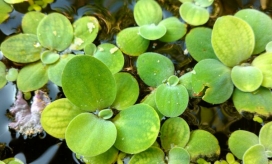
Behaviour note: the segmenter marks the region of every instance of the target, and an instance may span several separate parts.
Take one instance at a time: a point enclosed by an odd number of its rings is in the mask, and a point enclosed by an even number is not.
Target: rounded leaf
[[[264,146],[259,144],[258,144],[256,145],[255,145],[249,148],[245,153],[243,157],[243,164],[268,164],[268,160],[266,155]]]
[[[92,164],[111,164],[115,163],[118,157],[118,154],[119,152],[113,145],[110,149],[103,153],[99,155],[92,157],[84,157],[83,160],[85,163]]]
[[[84,51],[85,55],[94,55],[97,50],[97,48],[95,44],[91,43],[92,44],[88,44],[84,47]]]
[[[190,154],[184,149],[180,147],[173,147],[169,152],[169,157],[168,164],[189,164],[190,162]]]
[[[64,69],[62,75],[62,85],[63,91],[65,95],[71,102],[77,106],[90,111],[94,111],[98,109],[103,109],[111,105],[114,101],[116,94],[116,84],[113,76],[107,66],[97,59],[93,57],[89,56],[76,56],[69,60]]]
[[[212,35],[212,45],[215,53],[219,60],[224,64],[229,67],[232,67],[249,58],[251,55],[253,51],[255,43],[255,39],[254,34],[252,29],[249,25],[248,23],[237,17],[231,16],[223,16],[219,18],[218,18],[215,23],[213,28]],[[234,39],[233,37],[238,37]]]
[[[192,25],[196,26],[205,24],[208,20],[209,18],[209,14],[208,10],[195,4],[191,2],[184,2],[180,7],[179,11],[180,15],[184,21],[191,25]]]
[[[251,147],[259,143],[259,138],[254,133],[243,130],[237,130],[231,134],[229,138],[228,143],[230,150],[238,159],[243,159],[244,153]]]
[[[33,34],[18,34],[10,37],[3,42],[2,42],[1,46],[1,50],[6,58],[15,62],[23,63],[27,63],[36,61],[40,59],[40,54],[42,50],[42,48],[38,41],[37,36]]]
[[[180,84],[184,86],[187,90],[190,97],[193,97],[194,93],[192,89],[192,77],[193,71],[189,72],[188,72],[179,77],[180,81]]]
[[[188,93],[186,89],[183,85],[170,86],[166,84],[160,84],[156,90],[156,104],[158,108],[158,109],[164,116],[171,117],[176,117],[180,115],[184,112],[187,107],[189,101],[189,97]]]
[[[259,143],[263,145],[264,146],[266,150],[271,151],[272,151],[272,138],[269,136],[272,136],[272,122],[268,122],[270,123],[266,123],[261,129],[259,135]]]
[[[108,119],[112,117],[113,116],[113,112],[112,109],[102,109],[104,110],[100,110],[98,114],[99,117],[103,119]]]
[[[144,151],[137,154],[133,155],[128,164],[145,164],[152,163],[161,164],[165,164],[164,160],[164,156],[165,156],[163,151],[158,147],[151,146],[151,147]]]
[[[137,62],[137,70],[140,77],[144,82],[146,84],[152,87],[156,87],[161,84],[162,84],[163,81],[167,79],[172,75],[174,74],[174,66],[171,60],[168,58],[164,56],[157,53],[151,52],[146,52],[138,57]]]
[[[65,137],[65,132],[67,127],[69,123],[73,118],[81,113],[85,112],[78,107],[74,105],[66,98],[62,98],[52,102],[44,109],[41,115],[41,124],[44,130],[49,134],[54,137],[64,139]]]
[[[0,89],[4,87],[7,82],[6,77],[5,79],[6,73],[6,68],[5,64],[1,61],[0,62]]]
[[[166,30],[167,31],[165,26],[161,24],[162,25],[148,24],[146,25],[144,25],[140,26],[139,30],[139,34],[144,38],[150,40],[156,40],[160,38],[166,34]]]
[[[55,50],[60,51],[64,50],[69,47],[69,46],[72,42],[73,36],[73,28],[70,22],[64,15],[57,13],[51,13],[42,19],[39,24],[37,28],[37,35],[38,39],[42,46],[51,50]]]
[[[122,52],[130,56],[138,56],[146,51],[149,45],[150,41],[146,39],[145,39],[140,35],[139,34],[139,28],[141,27],[130,27],[123,30],[117,34],[116,39],[116,43]]]
[[[117,114],[113,120],[113,122],[117,129],[117,138],[114,146],[121,151],[126,153],[133,154],[139,153],[149,148],[155,141],[158,135],[160,127],[160,121],[158,116],[156,112],[153,108],[146,104],[137,104],[126,109]]]
[[[237,88],[244,92],[252,92],[258,89],[261,85],[263,80],[263,76],[261,71],[256,67],[252,66],[236,66],[232,68],[231,73],[231,77],[232,81]]]
[[[161,144],[164,150],[167,151],[176,146],[181,147],[185,147],[185,146],[189,140],[190,136],[190,130],[189,126],[183,118],[177,117],[173,117],[175,118],[170,118],[165,121],[162,126],[161,129],[160,134],[161,132],[160,138]]]
[[[58,61],[60,57],[60,55],[54,52],[50,51],[44,51],[41,55],[41,61],[45,64],[52,64]]]
[[[116,140],[117,132],[116,128],[112,122],[97,118],[96,116],[91,113],[82,113],[78,115],[69,123],[65,133],[65,137],[67,144],[67,145],[74,153],[82,155],[87,157],[91,157],[99,155],[105,152],[111,148],[115,141]]]
[[[18,69],[12,68],[10,68],[7,73],[6,75],[6,79],[9,81],[16,81],[16,80],[18,76]]]
[[[46,15],[40,12],[34,11],[30,11],[32,12],[28,12],[23,16],[22,23],[22,29],[24,33],[35,34],[36,36],[37,32],[37,29],[38,25],[40,22]]]

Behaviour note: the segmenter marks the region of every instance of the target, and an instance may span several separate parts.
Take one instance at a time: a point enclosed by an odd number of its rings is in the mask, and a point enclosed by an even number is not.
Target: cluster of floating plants
[[[4,87],[8,81],[15,82],[19,91],[14,106],[8,111],[15,115],[15,120],[8,126],[26,136],[34,135],[43,131],[56,138],[65,140],[70,150],[75,153],[77,158],[86,163],[95,164],[127,163],[131,164],[158,163],[178,164],[201,163],[222,163],[267,164],[272,156],[271,123],[265,120],[272,114],[272,96],[271,92],[272,82],[272,32],[272,21],[270,17],[256,9],[242,9],[234,15],[229,15],[218,17],[212,28],[198,26],[205,24],[209,20],[210,14],[208,8],[214,4],[213,0],[180,0],[181,4],[179,10],[180,18],[176,16],[165,18],[161,7],[157,1],[151,0],[138,0],[134,7],[133,12],[136,26],[123,28],[116,36],[116,44],[109,43],[93,44],[101,29],[98,18],[94,16],[84,16],[71,23],[67,17],[59,13],[44,14],[38,11],[53,1],[29,1],[30,5],[29,10],[37,10],[25,13],[21,24],[22,32],[9,37],[1,43],[1,50],[5,58],[15,63],[20,63],[20,67],[7,67],[4,62],[0,61],[0,88]],[[258,137],[253,133],[242,130],[238,130],[232,133],[228,141],[230,153],[228,153],[225,160],[219,158],[221,151],[218,140],[212,133],[201,129],[191,130],[187,122],[181,116],[188,108],[189,100],[199,99],[210,104],[220,104],[232,99],[234,106],[239,113],[252,113],[252,119],[263,125]],[[149,51],[151,41],[157,40],[163,43],[170,43],[185,39],[186,50],[196,62],[195,66],[189,71],[178,73],[172,60],[166,56],[156,52]],[[65,98],[61,98],[51,102],[47,95],[41,89],[50,81],[62,88]],[[125,57],[135,58],[136,75],[124,69]],[[7,1],[0,0],[0,5],[6,5],[5,10],[0,18],[0,22],[6,20],[11,9],[7,3],[18,3],[22,1]],[[23,94],[28,94],[34,91],[35,95],[31,106],[22,98]],[[140,83],[151,88],[143,99],[140,95],[141,90]]]

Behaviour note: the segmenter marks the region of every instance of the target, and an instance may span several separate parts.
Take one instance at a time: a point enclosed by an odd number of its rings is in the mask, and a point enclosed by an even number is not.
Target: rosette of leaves
[[[253,133],[243,130],[238,130],[232,133],[228,141],[229,147],[232,153],[239,159],[243,160],[243,163],[248,164],[259,163],[268,164],[268,158],[271,158],[272,154],[271,144],[272,142],[271,138],[268,136],[271,136],[271,131],[272,125],[271,121],[262,127],[259,133],[259,137]]]

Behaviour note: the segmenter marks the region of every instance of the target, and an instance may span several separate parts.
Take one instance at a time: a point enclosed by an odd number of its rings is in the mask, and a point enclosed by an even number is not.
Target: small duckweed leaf
[[[65,132],[67,127],[69,123],[73,118],[79,114],[85,112],[78,107],[74,105],[66,98],[62,98],[52,102],[43,110],[41,117],[41,124],[45,131],[52,136],[57,138],[64,139],[65,137]]]
[[[213,28],[212,35],[212,45],[214,49],[214,51],[216,55],[223,64],[229,67],[232,67],[249,58],[251,55],[253,51],[255,43],[255,39],[253,31],[249,24],[243,20],[237,17],[233,16],[223,16],[219,18],[218,18],[215,23]],[[234,40],[233,36],[240,36],[235,39]]]
[[[146,52],[138,57],[137,62],[137,70],[140,77],[144,82],[146,84],[152,87],[156,87],[161,84],[162,84],[163,80],[165,80],[169,78],[170,76],[174,74],[174,66],[171,60],[168,58],[164,56],[157,53],[151,52]]]
[[[103,109],[109,106],[114,102],[116,94],[116,83],[114,78],[107,66],[97,59],[91,56],[76,56],[69,60],[64,69],[62,75],[62,80],[61,78],[62,86],[63,90],[66,97],[73,103],[79,107],[86,109],[90,111],[94,111],[98,109]]]
[[[138,56],[146,51],[149,45],[150,41],[146,39],[145,39],[140,35],[139,34],[139,28],[141,27],[130,27],[125,29],[124,29],[120,32],[117,34],[116,41],[117,46],[119,47],[122,52],[130,56]]]
[[[146,25],[144,25],[140,26],[139,31],[140,35],[144,38],[150,40],[156,40],[160,38],[166,34],[166,30],[167,31],[165,26],[161,24],[161,25],[150,24],[150,25],[148,24]]]
[[[122,110],[131,106],[137,101],[139,94],[139,86],[137,81],[131,74],[123,72],[122,72],[114,74],[114,77],[116,81],[117,89],[116,97],[112,105],[111,106],[116,109],[118,110]]]
[[[189,164],[190,162],[190,154],[184,149],[180,147],[176,147],[172,148],[169,152],[169,159],[168,164]]]
[[[165,156],[163,151],[158,147],[151,146],[151,147],[144,151],[137,154],[133,155],[128,164],[149,164],[147,163],[165,164],[164,160],[164,156]]]
[[[191,2],[184,2],[180,7],[179,11],[180,15],[184,21],[191,25],[196,26],[202,25],[206,23],[207,22],[209,18],[209,14],[208,10],[195,4]]]
[[[5,64],[1,61],[0,62],[0,89],[4,87],[7,82],[6,77],[5,79],[6,73],[6,68]]]
[[[162,19],[162,10],[160,6],[156,1],[152,0],[139,0],[134,7],[133,15],[134,13],[134,18],[138,26],[148,25],[153,24],[158,24]]]
[[[47,67],[42,64],[44,63],[40,62],[36,62],[28,65],[22,68],[19,73],[17,79],[17,85],[20,91],[25,92],[27,92],[37,90],[44,86],[48,81]]]
[[[16,80],[18,76],[18,69],[12,68],[10,68],[7,73],[6,76],[7,81],[16,81]]]
[[[185,146],[189,140],[190,136],[190,130],[188,125],[185,120],[179,117],[172,117],[174,118],[170,118],[165,121],[162,126],[161,129],[160,134],[161,132],[160,138],[161,144],[163,148],[165,151],[169,151],[171,148],[176,146],[181,147],[185,147]]]
[[[245,153],[243,157],[243,164],[268,164],[268,159],[265,152],[265,147],[263,145],[259,144],[255,145],[249,148]]]
[[[37,36],[33,34],[18,34],[10,37],[3,42],[2,41],[1,48],[1,49],[5,57],[15,62],[22,63],[27,63],[36,61],[40,59],[40,54],[42,50],[42,48],[38,41]]]
[[[210,133],[204,130],[194,130],[196,131],[192,131],[191,134],[190,139],[185,148],[189,153],[190,154],[191,162],[196,162],[197,159],[201,157],[202,158],[208,159],[211,158],[218,158],[220,153],[220,147],[218,141],[215,136],[214,136]]]
[[[9,16],[9,14],[12,10],[12,9],[11,5],[7,4],[4,0],[0,0],[0,4],[1,8],[0,13],[0,24],[4,22]]]
[[[47,50],[48,51],[44,51],[41,55],[41,61],[45,64],[52,64],[58,61],[60,57],[60,55],[54,52]]]
[[[272,151],[272,138],[269,136],[272,136],[272,122],[268,122],[270,123],[266,123],[261,129],[259,135],[259,143],[263,145],[264,146],[266,150],[271,151]]]
[[[90,113],[81,113],[71,120],[67,128],[65,133],[65,137],[67,144],[68,147],[75,153],[88,157],[93,157],[101,154],[104,153],[112,147],[116,139],[117,133],[116,127],[114,125],[111,121],[107,121],[96,117],[94,114]]]
[[[118,155],[118,149],[116,149],[113,145],[110,149],[103,153],[99,155],[92,157],[84,157],[83,160],[85,163],[92,164],[111,164],[116,163]]]
[[[70,22],[64,15],[57,13],[51,13],[42,19],[39,24],[37,28],[37,35],[38,39],[42,46],[51,50],[55,50],[60,51],[64,50],[69,47],[72,42],[73,36],[73,28]]]
[[[108,43],[102,43],[104,44],[100,44],[97,48],[97,51],[95,52],[93,56],[103,62],[109,69],[112,73],[113,74],[117,73],[118,72],[123,68],[124,64],[124,57],[121,51],[115,45]]]
[[[56,85],[61,86],[62,86],[61,81],[61,76],[65,66],[69,60],[73,58],[74,56],[75,58],[75,55],[69,54],[64,54],[66,55],[61,55],[59,61],[55,63],[48,66],[48,76],[49,80],[56,84]]]
[[[212,31],[210,28],[202,27],[198,27],[193,29],[186,35],[185,40],[186,46],[191,56],[198,62],[204,59],[218,59],[214,52],[211,41]]]
[[[202,8],[209,7],[211,5],[213,5],[211,4],[215,1],[213,0],[194,0],[194,3],[199,6],[204,7]]]
[[[160,41],[167,42],[172,42],[176,41],[181,38],[186,34],[187,30],[187,25],[180,21],[178,18],[174,17],[171,17],[164,19],[158,24],[160,25],[164,25],[166,28],[166,33],[163,37],[159,38]]]
[[[229,147],[231,152],[239,159],[243,159],[244,153],[251,147],[259,143],[259,139],[258,136],[251,132],[250,132],[243,130],[235,130],[230,136],[228,142]]]
[[[23,16],[22,23],[22,29],[24,33],[35,34],[36,36],[37,32],[37,29],[38,25],[40,22],[46,15],[40,12],[34,11],[30,11],[32,12],[28,12]]]
[[[160,127],[160,121],[158,116],[155,110],[150,106],[146,104],[138,104],[128,107],[127,109],[123,110],[116,115],[113,121],[117,129],[117,138],[114,146],[121,151],[126,153],[133,154],[139,153],[149,148],[155,141],[158,135]]]
[[[90,56],[94,55],[94,54],[97,50],[97,48],[95,44],[91,43],[89,44],[87,44],[84,48],[85,55],[92,55]]]
[[[253,54],[258,54],[264,51],[265,49],[266,44],[271,41],[272,41],[272,34],[270,31],[272,28],[272,21],[270,17],[264,13],[259,11],[255,9],[244,9],[239,11],[233,16],[239,17],[248,23],[251,27],[254,33],[255,37],[255,46],[253,52]]]
[[[226,158],[227,162],[233,164],[235,164],[235,158],[233,154],[231,153],[227,153]]]

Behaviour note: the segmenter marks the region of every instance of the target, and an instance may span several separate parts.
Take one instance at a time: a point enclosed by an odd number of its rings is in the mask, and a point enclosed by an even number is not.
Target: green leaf
[[[272,108],[271,110],[272,102],[272,94],[270,90],[266,88],[262,87],[259,88],[259,89],[251,93],[245,92],[240,91],[239,89],[235,89],[232,98],[233,102],[236,109],[239,113],[243,113],[245,111],[251,113],[256,113],[259,115],[261,115],[267,117],[272,114]]]
[[[22,29],[24,33],[35,34],[36,36],[37,32],[37,28],[40,22],[46,15],[40,12],[34,11],[30,11],[32,12],[28,12],[23,16],[22,23]]]
[[[261,85],[263,80],[263,76],[261,71],[257,67],[251,66],[245,66],[241,65],[243,66],[236,66],[232,68],[231,73],[231,77],[232,81],[236,87],[240,90],[244,92],[252,92],[258,89]]]
[[[60,56],[59,54],[52,51],[46,50],[48,51],[44,51],[41,55],[41,61],[45,64],[52,64],[58,61],[60,57]]]
[[[160,138],[161,144],[164,150],[167,151],[176,146],[181,147],[185,147],[185,146],[189,140],[190,136],[190,130],[189,126],[183,118],[177,117],[173,117],[175,118],[170,118],[165,121],[162,126],[161,129],[160,134],[161,132]]]
[[[150,40],[156,40],[160,38],[166,34],[166,30],[167,31],[165,26],[161,24],[162,25],[149,24],[144,25],[140,26],[139,30],[139,34],[144,38]]]
[[[191,2],[185,2],[180,6],[179,11],[180,15],[184,21],[191,25],[196,26],[202,25],[206,23],[207,22],[209,18],[209,14],[208,10],[195,4]]]
[[[116,39],[116,43],[122,52],[130,56],[138,56],[146,51],[149,45],[150,41],[146,39],[139,35],[139,28],[141,27],[130,27],[123,30],[117,34]]]
[[[42,87],[48,82],[47,67],[42,64],[44,63],[40,62],[36,62],[28,65],[22,68],[19,73],[17,79],[17,85],[20,91],[21,90],[23,92],[28,92],[40,89]]]
[[[5,159],[2,161],[6,164],[24,164],[20,159],[16,158],[8,158],[6,159]]]
[[[73,103],[81,108],[86,109],[90,111],[94,111],[98,109],[103,109],[109,106],[113,103],[116,96],[116,85],[115,80],[112,74],[108,68],[102,62],[95,58],[90,56],[77,56],[69,60],[64,69],[62,75],[62,86],[65,96]]]
[[[72,43],[73,35],[73,28],[70,22],[66,17],[61,14],[57,13],[51,13],[42,19],[39,24],[37,28],[37,35],[38,39],[42,46],[51,50],[63,51],[64,50]]]
[[[99,110],[98,116],[103,119],[108,119],[112,117],[113,116],[113,112],[112,109],[104,109],[100,111]]]
[[[41,124],[43,128],[47,133],[56,138],[64,139],[65,137],[65,132],[68,125],[71,120],[75,117],[81,113],[85,112],[78,107],[74,105],[66,98],[62,98],[54,101],[47,106],[46,107],[43,111],[41,115]]]
[[[213,48],[211,43],[212,29],[204,27],[198,27],[193,29],[186,35],[185,40],[186,45],[187,49],[192,57],[198,62],[204,59],[218,59],[214,52]]]
[[[235,164],[235,158],[233,154],[231,153],[227,153],[226,158],[227,162],[231,164]]]
[[[15,62],[23,63],[27,63],[36,61],[40,59],[40,55],[42,48],[39,43],[37,39],[37,36],[33,34],[16,34],[18,35],[14,35],[5,40],[1,45],[1,49],[5,57]]]
[[[175,75],[171,75],[167,80],[167,85],[171,86],[175,86],[179,84],[179,78]]]
[[[217,139],[210,133],[204,130],[194,130],[196,131],[192,131],[191,134],[190,139],[185,148],[189,153],[190,155],[191,161],[194,162],[199,158],[203,158],[207,159],[212,158],[218,158],[220,153],[220,147]]]
[[[96,39],[100,26],[98,21],[95,17],[91,16],[85,16],[78,19],[73,23],[74,31],[74,39],[72,44],[70,48],[74,50],[79,50],[83,49],[86,45],[90,44]]]
[[[272,53],[266,53],[262,54],[258,56],[253,60],[252,65],[252,66],[256,67],[261,70],[261,71],[263,75],[263,81],[261,85],[268,88],[272,88],[272,71],[271,73],[272,65]]]
[[[204,8],[207,7],[208,7],[213,4],[214,0],[194,0],[195,4]]]
[[[267,43],[265,48],[266,52],[270,52],[268,53],[272,52],[272,41],[271,41]]]
[[[190,162],[190,154],[184,149],[180,147],[176,147],[172,148],[169,152],[169,159],[168,164],[189,164]]]
[[[92,44],[88,44],[84,47],[84,51],[85,55],[94,55],[97,50],[97,48],[95,44],[91,43]]]
[[[6,68],[5,64],[1,61],[0,62],[0,89],[4,87],[6,85],[7,81],[5,77],[6,75]]]
[[[259,143],[263,145],[264,146],[266,150],[271,151],[272,151],[272,138],[269,136],[272,136],[272,122],[269,122],[265,124],[261,129],[259,135]]]
[[[165,164],[164,159],[164,153],[161,149],[157,147],[151,146],[151,147],[144,151],[137,154],[133,155],[128,164],[145,164],[152,163],[161,164]]]
[[[158,108],[158,109],[164,116],[171,117],[176,117],[180,115],[184,112],[187,107],[189,101],[189,97],[188,93],[186,89],[183,85],[170,86],[166,84],[160,84],[156,90],[156,104]]]
[[[112,164],[116,162],[118,155],[118,151],[113,145],[110,149],[103,153],[99,155],[92,157],[87,157],[83,158],[83,161],[88,164]]]
[[[111,148],[115,141],[116,140],[117,132],[116,128],[112,122],[97,118],[96,116],[91,113],[82,113],[78,115],[69,123],[65,133],[65,137],[67,144],[68,147],[74,152],[81,155],[88,157],[93,157],[101,154],[105,152]]]
[[[239,11],[233,16],[239,17],[248,23],[251,27],[254,33],[255,37],[255,46],[253,52],[253,54],[258,54],[264,51],[265,49],[266,44],[271,41],[272,41],[272,33],[270,32],[272,28],[272,21],[270,17],[264,13],[260,11],[253,9],[244,9]]]
[[[174,17],[170,17],[165,19],[164,19],[157,25],[164,25],[166,28],[166,33],[163,37],[159,38],[160,41],[167,42],[172,42],[176,41],[181,38],[186,34],[187,30],[187,25],[180,21],[178,18]]]
[[[158,24],[162,19],[162,10],[160,6],[156,1],[152,0],[139,0],[134,7],[134,12],[133,10],[134,18],[138,26],[148,25],[153,24]]]
[[[229,138],[228,143],[230,150],[238,159],[242,159],[244,155],[245,152],[251,147],[259,143],[259,138],[254,133],[243,130],[236,130],[231,134]]]
[[[216,55],[222,63],[229,67],[232,67],[249,58],[251,55],[253,51],[255,43],[255,39],[253,31],[249,24],[241,19],[233,16],[223,16],[219,18],[218,18],[215,23],[213,28],[212,35],[212,45],[214,49],[214,51]]]
[[[121,51],[115,45],[108,43],[102,43],[104,44],[100,44],[97,48],[97,51],[95,52],[93,56],[101,61],[109,68],[113,75],[114,74],[118,72],[123,68],[124,64],[124,57]]]
[[[265,149],[263,145],[257,144],[259,145],[255,145],[249,148],[245,153],[243,157],[243,164],[268,164],[268,160],[265,153]]]
[[[207,102],[214,104],[219,104],[223,102],[224,102],[231,97],[233,90],[233,84],[231,80],[231,69],[227,67],[217,60],[213,59],[204,59],[199,62],[195,65],[194,70],[192,73],[192,87],[194,92],[198,95],[203,95],[202,99]]]
[[[111,106],[116,109],[118,110],[122,110],[132,105],[137,101],[139,94],[139,86],[137,81],[131,74],[123,72],[122,72],[114,74],[114,77],[116,81],[117,89],[116,97],[112,105]]]
[[[26,0],[3,0],[7,3],[12,4],[24,2]]]
[[[154,109],[148,105],[144,104],[138,104],[127,108],[118,113],[113,120],[113,122],[117,129],[117,138],[114,146],[121,151],[126,153],[133,154],[139,153],[149,148],[155,141],[158,135],[160,127],[160,121],[158,116]]]
[[[6,75],[6,79],[9,81],[16,81],[16,80],[18,76],[18,69],[12,68],[10,68],[7,73]]]
[[[0,10],[0,24],[4,22],[9,16],[9,14],[12,10],[12,7],[3,0],[0,0],[0,7],[1,5]]]
[[[174,74],[174,66],[171,60],[168,58],[164,56],[157,53],[151,52],[146,52],[138,57],[137,62],[137,70],[140,77],[144,82],[146,84],[152,87],[156,87],[162,84],[163,80],[165,80],[169,78],[170,76]]]
[[[191,72],[188,72],[184,74],[180,77],[179,76],[180,81],[180,84],[184,86],[187,90],[190,97],[193,97],[194,91],[193,93],[192,84],[192,77],[193,71],[189,71]]]

